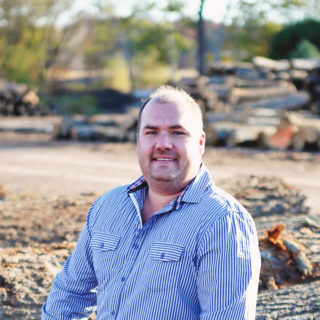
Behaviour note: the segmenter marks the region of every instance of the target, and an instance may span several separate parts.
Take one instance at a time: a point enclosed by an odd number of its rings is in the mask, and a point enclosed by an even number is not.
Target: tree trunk
[[[229,0],[228,4],[227,5],[226,10],[220,25],[217,36],[217,41],[214,50],[214,60],[215,62],[219,62],[221,58],[221,52],[223,47],[225,35],[225,26],[228,15],[230,11],[231,5],[232,0]]]
[[[202,13],[203,13],[203,8],[205,0],[200,0],[199,16],[198,23],[198,70],[200,75],[206,74],[205,73],[205,51],[206,53],[205,46],[205,21],[204,21]]]

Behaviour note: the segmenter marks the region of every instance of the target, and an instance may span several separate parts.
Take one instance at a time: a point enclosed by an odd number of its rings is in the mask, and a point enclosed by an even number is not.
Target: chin
[[[150,175],[153,180],[161,182],[171,182],[175,180],[175,177],[170,176],[158,175]]]

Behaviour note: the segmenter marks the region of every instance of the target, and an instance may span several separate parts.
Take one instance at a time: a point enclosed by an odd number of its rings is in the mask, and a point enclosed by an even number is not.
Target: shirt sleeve
[[[255,320],[255,315],[258,283],[261,263],[257,236],[255,226],[251,217],[247,213],[230,211],[230,212],[215,222],[206,232],[202,238],[199,246],[198,255],[198,275],[197,279],[198,293],[198,297],[201,309],[200,319],[203,320],[230,320]]]
[[[86,224],[83,228],[79,237],[76,247],[65,263],[62,271],[58,273],[54,280],[53,285],[46,302],[42,308],[42,320],[63,319],[81,319],[89,317],[95,309],[96,303],[96,294],[95,289],[97,286],[97,282],[93,266],[92,253],[90,247],[90,241],[91,237],[90,233],[89,220],[91,215],[94,210],[98,200],[96,200],[89,210]]]

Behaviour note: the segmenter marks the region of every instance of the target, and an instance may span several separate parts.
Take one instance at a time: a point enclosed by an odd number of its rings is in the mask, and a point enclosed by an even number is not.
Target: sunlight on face
[[[183,99],[176,99],[170,102],[163,102],[153,98],[147,105],[142,113],[137,145],[137,151],[140,167],[146,179],[149,184],[158,183],[168,184],[176,189],[183,189],[186,184],[197,174],[201,163],[201,157],[204,151],[204,145],[205,137],[202,129],[201,112],[199,117],[193,108]]]

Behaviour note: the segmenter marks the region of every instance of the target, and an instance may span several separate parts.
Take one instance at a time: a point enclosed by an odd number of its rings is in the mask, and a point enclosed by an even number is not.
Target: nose
[[[164,133],[159,134],[156,141],[156,148],[159,150],[168,150],[172,149],[172,142],[168,133]]]

